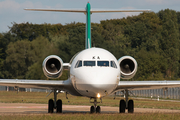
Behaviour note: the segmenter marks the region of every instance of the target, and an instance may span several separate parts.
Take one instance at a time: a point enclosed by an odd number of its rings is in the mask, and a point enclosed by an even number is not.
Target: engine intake
[[[51,55],[47,57],[46,57],[43,62],[42,67],[43,65],[43,71],[45,76],[49,78],[54,79],[58,78],[62,75],[63,67],[63,62],[61,58],[55,55]]]
[[[137,70],[137,63],[135,59],[133,57],[129,56],[124,56],[122,57],[118,60],[118,61],[121,71],[121,78],[124,79],[131,79],[136,74]]]

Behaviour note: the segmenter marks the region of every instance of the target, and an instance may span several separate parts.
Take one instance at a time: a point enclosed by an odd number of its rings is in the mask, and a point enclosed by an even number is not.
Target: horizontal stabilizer
[[[116,9],[112,10],[114,9],[110,10],[105,9],[99,10],[101,9],[95,10],[91,9],[90,12],[92,13],[96,13],[111,12],[148,12],[152,10],[146,9]],[[36,9],[31,9],[27,8],[23,10],[36,11],[45,11],[60,12],[74,12],[85,13],[85,15],[87,11],[85,10],[87,9],[40,9],[42,8]]]
[[[91,13],[97,13],[110,12],[148,12],[152,10],[149,9],[118,9],[104,10],[97,10],[93,9],[95,10],[91,9]]]
[[[23,10],[36,11],[46,11],[59,12],[75,12],[86,13],[86,9],[40,9],[42,8],[36,9],[32,9],[26,8]]]

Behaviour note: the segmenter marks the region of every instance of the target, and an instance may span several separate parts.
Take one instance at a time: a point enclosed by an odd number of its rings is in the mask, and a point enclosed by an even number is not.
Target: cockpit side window
[[[82,61],[80,60],[78,60],[75,66],[75,68],[82,67]]]
[[[111,61],[111,67],[116,68],[117,68],[117,66],[115,62],[113,61]]]
[[[97,61],[98,66],[103,67],[109,67],[109,61]]]
[[[95,61],[84,61],[84,66],[95,66],[95,64],[96,66]]]

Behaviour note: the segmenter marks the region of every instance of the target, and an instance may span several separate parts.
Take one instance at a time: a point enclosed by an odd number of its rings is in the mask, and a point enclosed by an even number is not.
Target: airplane
[[[90,113],[101,113],[101,108],[97,104],[99,103],[98,100],[102,101],[103,97],[116,92],[117,91],[124,91],[125,95],[125,100],[121,99],[119,103],[119,113],[125,113],[127,108],[128,113],[134,113],[134,104],[133,100],[129,100],[128,96],[130,91],[134,90],[147,89],[158,89],[162,88],[166,89],[170,87],[180,87],[180,81],[120,81],[120,79],[129,79],[133,78],[137,71],[138,64],[134,58],[130,56],[123,56],[118,59],[116,59],[114,55],[108,51],[102,48],[91,47],[91,13],[112,12],[145,12],[151,10],[95,10],[91,9],[90,3],[87,4],[85,9],[73,9],[75,10],[69,9],[26,9],[24,10],[39,11],[43,11],[66,12],[78,12],[86,14],[86,28],[85,49],[73,56],[69,63],[63,63],[63,60],[59,56],[53,55],[47,56],[44,60],[42,64],[42,68],[44,73],[46,77],[51,79],[55,79],[59,78],[62,74],[63,70],[68,68],[69,72],[69,76],[67,80],[60,81],[50,80],[36,80],[0,79],[0,85],[5,86],[12,86],[16,88],[35,88],[50,89],[54,95],[54,99],[50,99],[48,102],[48,113],[53,113],[55,108],[57,113],[62,113],[62,100],[57,98],[58,91],[65,91],[65,92],[75,96],[82,96],[90,98],[90,100],[93,100],[93,104],[90,108]]]

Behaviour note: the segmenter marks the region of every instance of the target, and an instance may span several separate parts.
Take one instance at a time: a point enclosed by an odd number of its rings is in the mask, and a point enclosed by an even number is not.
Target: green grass
[[[180,118],[180,114],[169,114],[155,113],[152,113],[148,114],[52,114],[34,115],[0,115],[0,119],[3,120],[101,120],[99,119],[106,120],[119,120],[117,119],[124,120],[157,120],[178,120]]]

